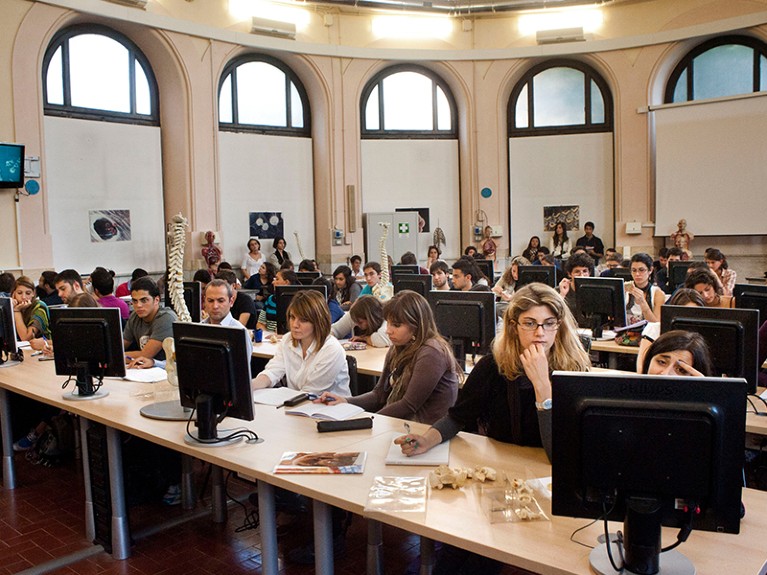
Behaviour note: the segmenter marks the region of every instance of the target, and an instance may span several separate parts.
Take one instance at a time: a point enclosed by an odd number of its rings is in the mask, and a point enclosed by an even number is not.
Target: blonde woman
[[[363,408],[367,411],[424,423],[433,423],[446,415],[448,408],[454,404],[458,391],[460,369],[447,343],[437,331],[431,308],[425,298],[416,292],[405,290],[396,295],[384,305],[384,315],[387,325],[387,334],[393,344],[386,357],[382,374],[373,390],[361,395],[345,399],[333,393],[325,393],[317,400],[331,403],[347,401]]]
[[[458,400],[445,417],[438,421],[422,435],[410,434],[395,439],[406,455],[420,454],[453,437],[461,430],[482,434],[500,441],[527,446],[544,446],[549,457],[551,444],[551,387],[550,374],[552,370],[585,371],[590,370],[590,361],[578,338],[575,320],[561,296],[553,289],[541,283],[534,283],[523,287],[514,294],[504,317],[504,327],[494,342],[492,354],[483,357],[474,368],[464,384]],[[502,567],[500,562],[443,544],[434,572],[443,573],[499,573]]]
[[[520,265],[528,266],[532,264],[529,260],[521,256],[515,256],[512,260],[510,264],[506,269],[501,277],[491,289],[503,302],[509,302],[512,298],[518,278],[518,269]]]

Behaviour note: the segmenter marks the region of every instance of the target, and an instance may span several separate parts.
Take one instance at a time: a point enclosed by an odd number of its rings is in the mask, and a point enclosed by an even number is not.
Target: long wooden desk
[[[276,533],[274,529],[272,490],[276,485],[315,499],[315,530],[324,553],[318,553],[318,573],[332,573],[332,555],[329,551],[329,505],[335,505],[362,516],[373,477],[379,475],[423,475],[429,469],[416,467],[389,467],[382,462],[393,433],[402,431],[402,421],[376,414],[373,429],[318,435],[314,420],[287,415],[273,407],[257,405],[254,422],[225,420],[221,427],[243,426],[255,431],[266,440],[259,445],[241,444],[211,449],[186,444],[183,439],[185,423],[152,420],[139,416],[139,408],[153,399],[135,396],[135,383],[109,380],[105,384],[111,395],[100,400],[71,403],[62,399],[60,385],[62,378],[54,375],[51,362],[39,363],[29,359],[23,365],[0,371],[0,387],[67,409],[89,420],[105,424],[108,428],[129,433],[221,467],[255,477],[258,481],[265,573],[277,573]],[[425,516],[402,513],[376,513],[372,518],[426,537],[450,543],[538,573],[556,575],[589,573],[588,550],[569,541],[570,534],[586,521],[559,517],[543,522],[490,524],[480,510],[473,489],[466,488],[459,490],[432,491]],[[699,573],[717,575],[724,572],[756,574],[764,564],[766,555],[760,548],[767,537],[767,493],[744,489],[744,500],[747,510],[739,536],[695,532],[681,549],[695,564]],[[451,466],[492,465],[514,477],[543,477],[551,474],[543,450],[509,445],[478,436],[462,433],[451,442]],[[291,450],[361,450],[369,453],[365,474],[355,476],[273,475],[272,469],[282,453]],[[595,525],[578,535],[578,540],[591,543],[601,530]],[[664,530],[664,543],[672,541],[676,530]],[[425,427],[413,423],[414,431],[422,431]]]

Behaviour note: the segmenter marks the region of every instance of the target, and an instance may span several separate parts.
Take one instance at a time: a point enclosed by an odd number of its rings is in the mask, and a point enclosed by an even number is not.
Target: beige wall
[[[506,109],[513,83],[532,65],[544,59],[563,55],[584,60],[603,74],[613,94],[615,110],[615,200],[616,244],[651,249],[663,244],[648,226],[640,237],[624,235],[625,221],[654,222],[650,129],[647,114],[640,110],[660,101],[661,87],[679,55],[707,36],[747,27],[747,32],[767,40],[767,0],[652,0],[618,3],[605,7],[605,29],[586,42],[541,47],[516,32],[516,15],[474,18],[472,32],[456,31],[449,40],[411,44],[370,38],[368,14],[339,14],[336,9],[320,8],[315,12],[311,29],[291,41],[247,35],[248,23],[234,21],[225,11],[226,0],[152,0],[146,12],[94,0],[50,0],[46,3],[23,0],[3,0],[5,17],[0,23],[0,140],[26,142],[28,155],[39,155],[44,148],[41,77],[43,53],[55,31],[76,22],[99,22],[114,27],[133,39],[149,58],[160,85],[166,215],[182,211],[189,219],[192,232],[220,226],[216,93],[221,70],[232,57],[253,48],[279,57],[295,70],[308,90],[313,117],[315,220],[318,261],[330,265],[363,250],[360,189],[359,96],[366,82],[378,71],[394,61],[415,61],[431,68],[446,80],[458,102],[462,243],[469,243],[469,225],[480,208],[509,232]],[[12,193],[0,192],[0,268],[22,267],[33,272],[50,266],[52,259],[47,207],[43,157],[42,193],[14,204]],[[719,238],[701,242],[701,250],[715,240],[730,254],[748,256],[756,269],[763,264],[767,243],[764,238]],[[345,229],[352,220],[358,228],[342,247],[331,246],[329,230],[335,226]],[[346,186],[355,185],[356,211],[350,214]],[[487,186],[496,191],[488,201],[479,197],[479,190]],[[323,26],[322,13],[334,13],[333,26]],[[499,240],[501,255],[506,255],[510,237]],[[17,206],[20,225],[19,242],[15,228]]]

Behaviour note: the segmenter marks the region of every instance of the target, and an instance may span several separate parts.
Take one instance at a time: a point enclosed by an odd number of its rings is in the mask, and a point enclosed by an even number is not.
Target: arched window
[[[452,95],[444,81],[429,70],[414,65],[401,65],[388,68],[374,77],[364,88],[361,99],[362,138],[419,138],[428,139],[457,137],[455,106]]]
[[[666,86],[664,103],[673,103],[713,98],[718,98],[767,90],[767,45],[753,38],[741,36],[725,36],[712,39],[699,45],[682,58],[673,71]]]
[[[293,135],[310,136],[310,112],[306,91],[298,78],[288,66],[276,59],[263,55],[251,54],[235,60],[228,64],[222,75],[219,87],[219,127],[223,130]]]
[[[78,25],[63,30],[54,37],[45,54],[43,70],[44,107],[46,115],[54,115],[132,123],[159,124],[157,88],[154,75],[145,56],[128,38],[106,27],[93,25]]]
[[[546,62],[530,69],[513,89],[508,107],[508,129],[510,137],[572,133],[604,132],[612,130],[613,116],[611,94],[604,80],[590,67],[580,62],[559,60]]]

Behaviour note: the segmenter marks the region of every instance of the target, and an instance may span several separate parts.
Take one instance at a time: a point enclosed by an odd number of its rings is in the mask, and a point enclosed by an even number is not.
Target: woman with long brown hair
[[[387,324],[384,318],[384,305],[381,300],[371,295],[365,295],[357,299],[346,314],[332,325],[331,332],[335,337],[343,338],[351,334],[351,341],[362,342],[373,347],[388,347],[392,345],[387,333]]]
[[[358,396],[344,399],[333,393],[325,393],[317,400],[331,403],[347,401],[361,407],[368,411],[424,423],[432,423],[444,416],[457,397],[460,369],[446,341],[438,333],[431,308],[425,298],[413,291],[405,290],[395,295],[384,307],[384,314],[387,324],[387,333],[392,345],[386,357],[382,374],[373,390]]]

